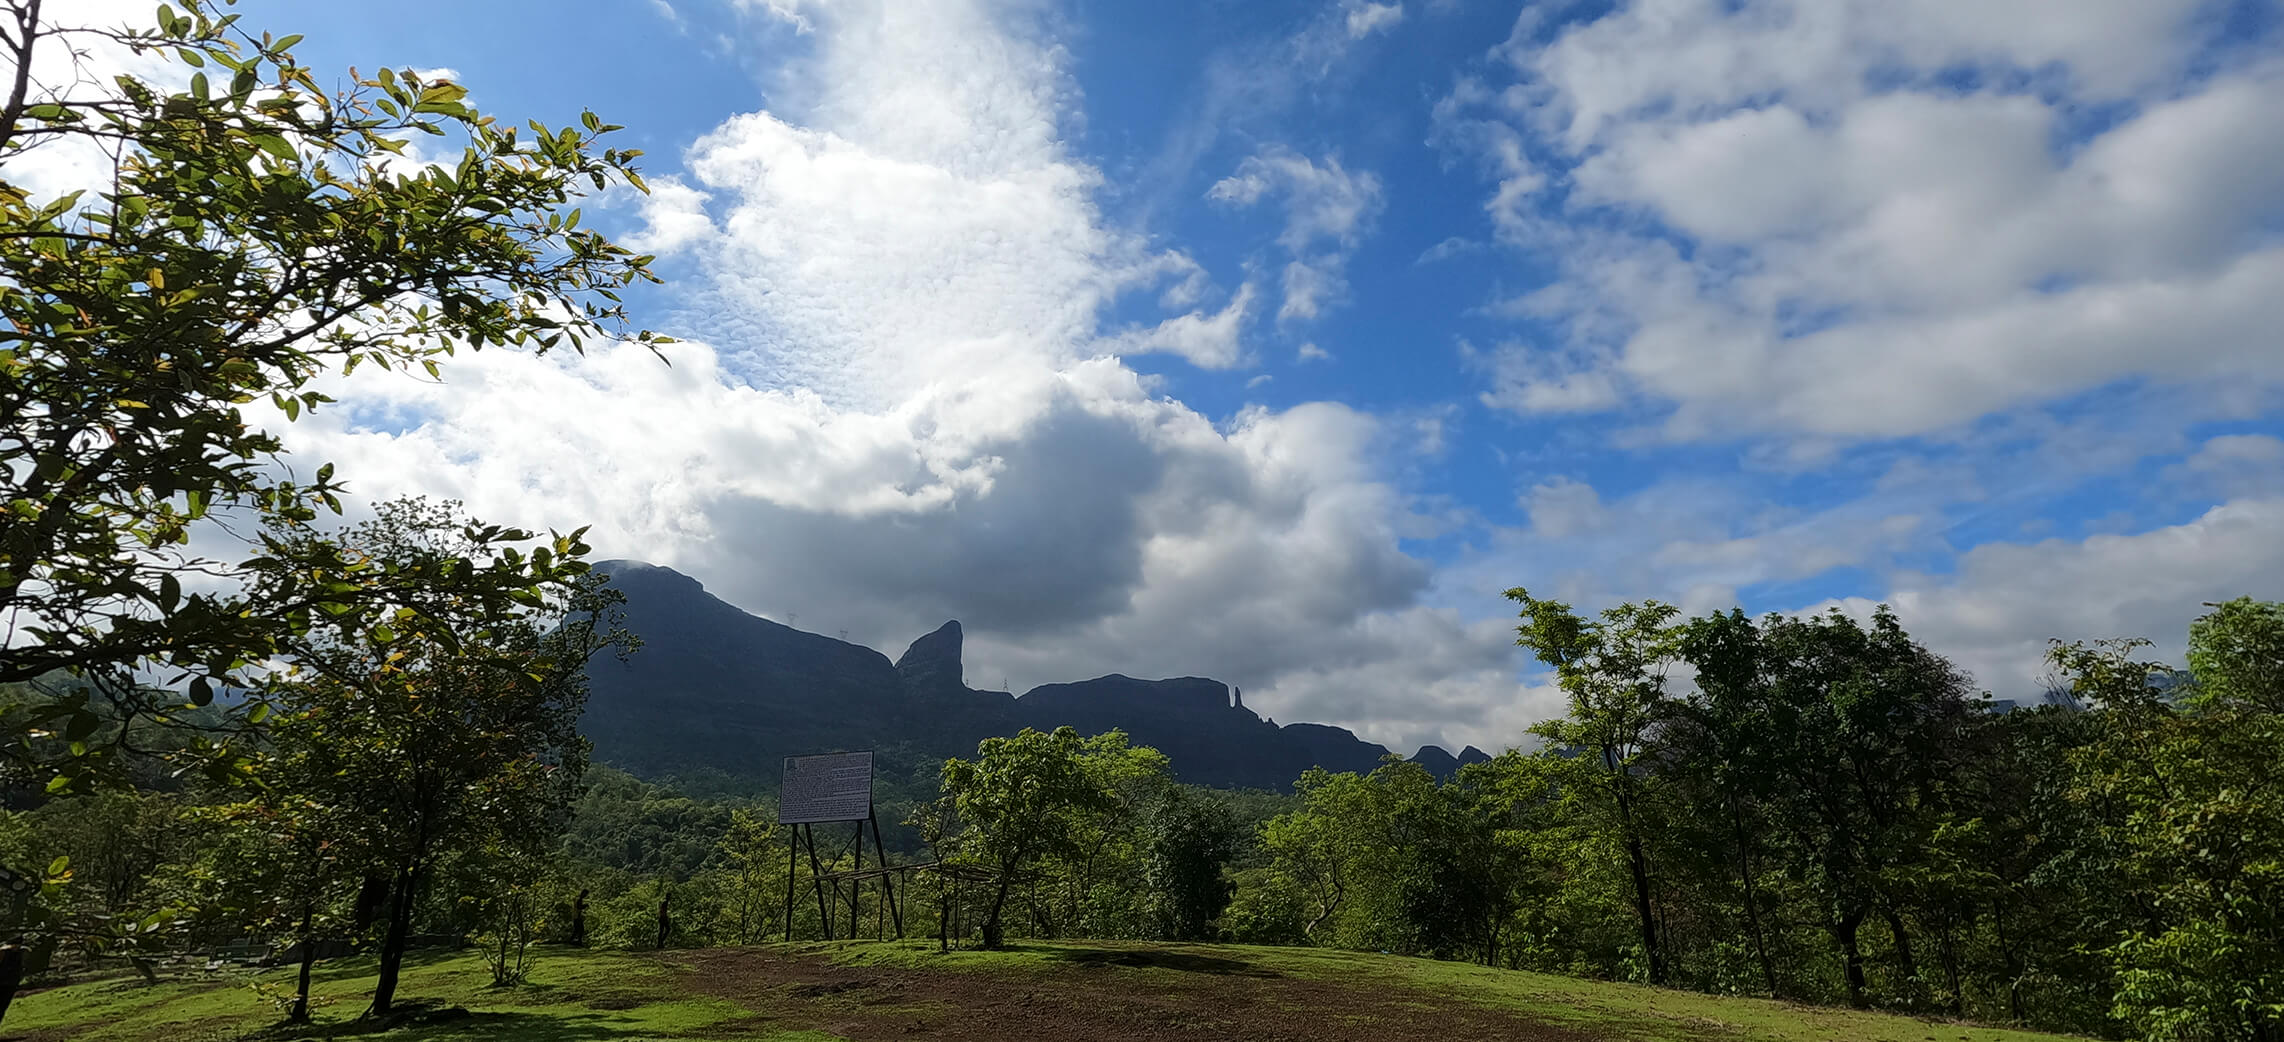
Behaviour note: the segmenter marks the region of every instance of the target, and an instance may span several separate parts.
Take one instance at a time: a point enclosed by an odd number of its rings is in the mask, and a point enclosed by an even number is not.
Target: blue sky
[[[642,355],[468,359],[440,387],[362,383],[293,436],[296,452],[334,460],[371,495],[436,491],[504,521],[594,525],[603,552],[675,565],[747,609],[895,651],[948,616],[967,623],[970,684],[1016,688],[1108,672],[1210,675],[1239,684],[1266,714],[1344,724],[1386,743],[1509,744],[1560,701],[1516,650],[1502,588],[1520,584],[1592,607],[1652,596],[1698,610],[1794,611],[1893,602],[1913,631],[2005,698],[2034,693],[2047,637],[2178,636],[2205,600],[2284,595],[2284,117],[2279,5],[2261,0],[2056,0],[2046,3],[1671,0],[1523,5],[1457,0],[1059,4],[1036,0],[591,0],[308,4],[245,0],[249,25],[304,34],[309,65],[449,69],[489,113],[565,123],[592,107],[648,152],[654,194],[593,200],[589,219],[659,255],[669,286],[635,300],[641,323],[688,340],[668,370]]]

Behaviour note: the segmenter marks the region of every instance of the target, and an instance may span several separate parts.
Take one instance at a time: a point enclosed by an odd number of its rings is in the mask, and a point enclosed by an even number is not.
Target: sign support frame
[[[804,848],[807,852],[824,940],[837,940],[833,913],[840,903],[842,879],[849,883],[846,937],[855,940],[861,929],[862,886],[869,876],[878,876],[882,899],[876,907],[876,934],[885,934],[886,920],[893,918],[898,940],[903,938],[902,914],[892,878],[897,869],[889,864],[872,794],[873,751],[861,751],[785,758],[787,786],[781,790],[779,819],[788,828],[788,867],[784,906],[784,939],[791,942],[799,860]],[[826,873],[815,840],[814,825],[819,822],[848,821],[854,822],[852,871]],[[803,777],[804,789],[796,796],[788,791],[797,773],[796,761],[826,760],[824,782],[810,781],[814,774]],[[861,755],[865,812],[860,816],[854,815],[852,770]],[[876,857],[876,867],[868,871],[863,864],[865,838],[869,828]],[[832,885],[833,897],[828,901],[825,891],[828,878]]]

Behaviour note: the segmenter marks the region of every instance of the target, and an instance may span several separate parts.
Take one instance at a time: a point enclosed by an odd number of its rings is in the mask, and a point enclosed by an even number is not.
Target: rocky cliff
[[[1371,771],[1389,751],[1336,727],[1304,723],[1276,726],[1243,707],[1240,696],[1220,681],[1196,677],[1144,680],[1115,674],[1079,682],[1043,685],[1016,697],[965,686],[960,625],[955,620],[914,641],[894,663],[874,650],[754,617],[712,596],[695,580],[666,568],[626,560],[599,564],[626,598],[626,626],[642,638],[642,648],[624,660],[604,659],[590,667],[591,694],[584,725],[598,759],[647,775],[711,769],[772,781],[785,754],[873,747],[922,771],[930,760],[972,753],[982,737],[1069,725],[1089,735],[1116,728],[1168,755],[1179,778],[1201,784],[1283,790],[1311,765],[1338,771]],[[1445,776],[1463,760],[1429,746],[1421,762]]]

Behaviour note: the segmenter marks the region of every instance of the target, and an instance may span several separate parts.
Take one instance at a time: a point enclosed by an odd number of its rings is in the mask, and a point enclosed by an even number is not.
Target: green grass
[[[369,960],[341,960],[316,975],[316,1023],[296,1030],[278,1029],[279,1014],[249,983],[291,987],[291,971],[145,985],[135,978],[93,981],[21,996],[0,1027],[0,1038],[102,1042],[149,1039],[182,1042],[345,1040],[547,1039],[568,1042],[686,1038],[819,1042],[840,1037],[817,1029],[845,1025],[849,1000],[835,995],[800,1000],[773,983],[769,960],[755,961],[748,1004],[698,993],[690,970],[700,958],[546,949],[525,986],[495,990],[481,958],[473,954],[421,955],[407,961],[399,1002],[448,1013],[383,1031],[357,1021],[374,983]],[[1430,1015],[1460,1004],[1617,1038],[1709,1042],[2058,1042],[2063,1036],[1668,990],[1381,955],[1313,949],[1102,942],[1022,943],[1007,951],[938,953],[930,943],[843,943],[769,946],[771,958],[802,957],[941,980],[937,975],[988,974],[1003,978],[1114,981],[1120,988],[1163,995],[1189,994],[1210,1007],[1219,989],[1276,987],[1293,980],[1351,985],[1360,999]],[[913,1008],[935,1022],[976,1011]]]
[[[1763,999],[1714,996],[1692,992],[1486,968],[1465,964],[1366,956],[1348,958],[1347,953],[1313,952],[1292,960],[1293,971],[1328,974],[1381,972],[1402,984],[1555,1023],[1609,1031],[1628,1038],[1681,1040],[1715,1036],[1762,1042],[2057,1042],[2069,1036],[1919,1019],[1889,1014],[1799,1005]]]
[[[321,970],[313,981],[313,1023],[297,1029],[277,1029],[281,1014],[251,985],[258,981],[290,989],[291,971],[146,985],[134,978],[87,982],[20,997],[0,1027],[5,1037],[50,1037],[97,1042],[156,1039],[178,1042],[242,1039],[254,1034],[272,1042],[341,1038],[388,1040],[518,1039],[599,1040],[687,1037],[748,1014],[735,1003],[685,994],[671,971],[645,959],[610,953],[549,951],[536,965],[527,985],[504,989],[489,987],[490,971],[476,954],[409,957],[398,991],[400,1005],[466,1010],[381,1032],[355,1022],[369,1001],[374,979],[371,960],[345,960]],[[800,1033],[748,1036],[791,1042],[832,1037]]]

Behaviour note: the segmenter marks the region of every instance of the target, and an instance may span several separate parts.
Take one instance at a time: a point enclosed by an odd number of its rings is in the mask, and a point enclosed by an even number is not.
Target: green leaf
[[[70,742],[79,743],[92,736],[100,727],[101,719],[93,713],[83,710],[75,711],[65,725],[64,738]],[[74,755],[84,755],[83,751]]]

